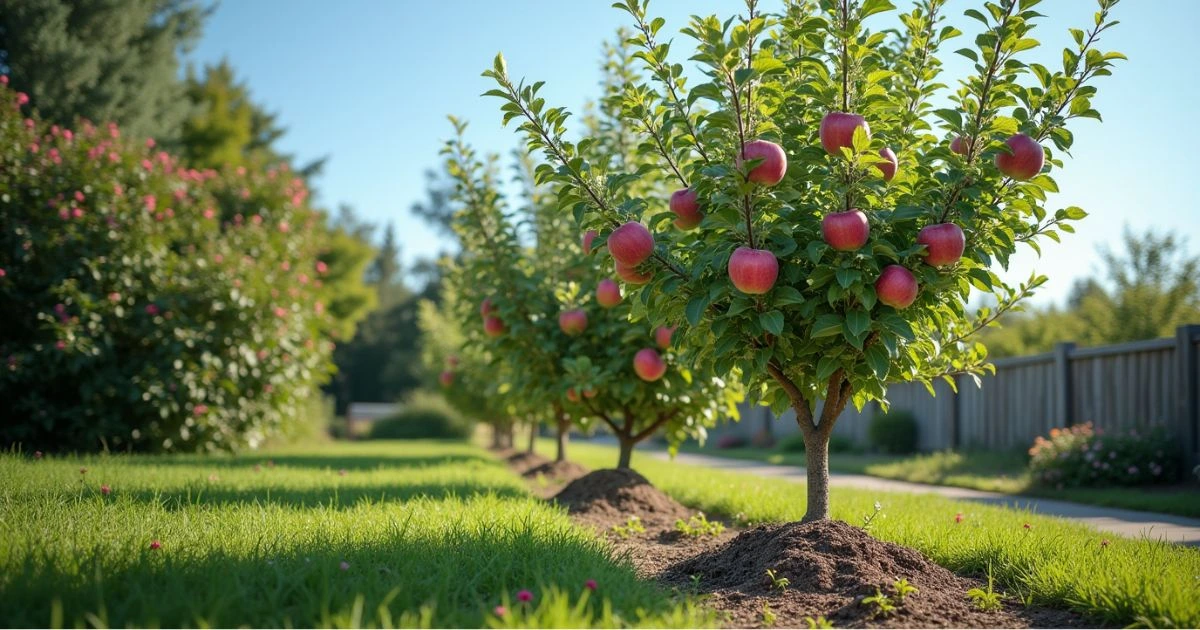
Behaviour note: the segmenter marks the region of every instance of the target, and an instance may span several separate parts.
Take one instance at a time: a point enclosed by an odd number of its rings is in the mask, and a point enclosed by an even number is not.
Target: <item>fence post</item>
[[[1179,426],[1183,429],[1189,466],[1195,465],[1200,458],[1200,394],[1196,387],[1200,368],[1195,340],[1200,334],[1200,324],[1178,326],[1176,336],[1177,377],[1180,381],[1178,385],[1180,393],[1178,406]]]
[[[1056,422],[1060,423],[1064,426],[1070,426],[1074,423],[1072,402],[1073,398],[1070,359],[1070,354],[1075,348],[1075,344],[1070,342],[1056,344],[1054,348],[1055,380],[1055,411],[1057,418]]]

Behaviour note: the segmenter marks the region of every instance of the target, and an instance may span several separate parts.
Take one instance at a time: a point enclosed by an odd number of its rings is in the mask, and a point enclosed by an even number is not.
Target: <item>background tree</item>
[[[123,3],[106,0],[35,0],[24,2],[5,2],[0,10],[0,73],[9,75],[12,89],[28,93],[44,120],[63,126],[74,126],[77,116],[97,122],[114,122],[136,138],[152,137],[170,146],[181,137],[182,123],[192,109],[179,78],[179,55],[198,39],[207,10],[194,0],[131,0]]]
[[[1000,326],[988,329],[982,337],[995,356],[1012,356],[1050,351],[1056,343],[1071,342],[1092,346],[1172,336],[1179,325],[1200,322],[1200,286],[1196,278],[1200,268],[1200,258],[1189,255],[1185,241],[1174,235],[1157,235],[1151,230],[1139,235],[1126,229],[1123,241],[1123,253],[1104,246],[1099,251],[1105,270],[1104,284],[1093,278],[1077,281],[1063,307],[1054,306],[1007,315],[999,320]]]

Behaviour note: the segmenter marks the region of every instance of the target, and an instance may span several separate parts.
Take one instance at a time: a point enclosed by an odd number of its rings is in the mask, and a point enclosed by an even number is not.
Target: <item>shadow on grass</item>
[[[127,491],[118,496],[129,497],[138,502],[158,504],[166,509],[179,510],[194,506],[261,505],[275,505],[291,508],[351,508],[362,503],[376,503],[390,501],[405,501],[423,497],[434,499],[467,498],[477,495],[492,494],[502,498],[524,498],[530,496],[524,490],[509,486],[462,482],[442,482],[438,483],[411,483],[352,485],[333,485],[308,488],[294,488],[263,486],[245,489],[195,486],[156,491],[142,490]]]
[[[463,454],[428,455],[424,454],[386,454],[373,452],[368,454],[344,454],[317,455],[303,454],[255,454],[220,457],[196,455],[162,455],[129,457],[124,463],[137,466],[185,466],[221,469],[244,468],[258,465],[264,468],[272,464],[277,467],[306,468],[321,470],[363,470],[407,468],[452,464],[496,464],[496,459],[481,455]]]
[[[547,597],[547,588],[557,587],[574,602],[584,593],[586,580],[595,579],[602,589],[589,603],[589,616],[572,625],[595,625],[603,614],[601,599],[610,599],[615,612],[631,623],[639,617],[639,608],[650,614],[667,614],[675,605],[668,595],[650,583],[637,581],[630,564],[612,559],[601,542],[572,529],[537,506],[518,514],[489,498],[479,509],[460,503],[448,514],[426,509],[423,517],[394,523],[368,541],[358,540],[344,528],[321,534],[329,538],[296,545],[286,523],[264,528],[259,540],[237,541],[231,546],[252,549],[243,554],[205,548],[185,540],[164,540],[161,550],[116,551],[100,543],[68,557],[27,550],[0,584],[0,627],[87,626],[134,627],[255,627],[404,626],[481,627],[494,607],[504,602],[516,611],[515,593],[530,588],[538,605]]]

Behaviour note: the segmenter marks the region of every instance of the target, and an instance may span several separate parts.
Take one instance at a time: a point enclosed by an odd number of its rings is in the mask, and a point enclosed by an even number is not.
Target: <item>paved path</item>
[[[1099,530],[1136,538],[1142,536],[1200,547],[1200,519],[1158,513],[1137,511],[1081,504],[1055,500],[1013,495],[962,488],[921,484],[855,474],[831,473],[831,485],[882,491],[935,494],[953,499],[1028,509],[1034,512],[1071,519],[1087,524]],[[797,466],[781,465],[696,454],[679,453],[675,459],[679,462],[713,468],[731,470],[767,477],[781,478],[796,482],[804,482],[806,477],[805,469]],[[669,458],[665,452],[649,453],[660,459]]]

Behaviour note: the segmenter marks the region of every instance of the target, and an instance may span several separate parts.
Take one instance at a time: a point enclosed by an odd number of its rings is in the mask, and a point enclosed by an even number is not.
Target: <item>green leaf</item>
[[[784,320],[783,314],[778,309],[759,314],[759,320],[764,330],[776,336],[780,336],[783,332]]]
[[[843,320],[839,315],[830,313],[821,315],[814,321],[811,336],[814,338],[837,335],[841,332]]]
[[[860,19],[864,19],[874,14],[895,9],[895,6],[888,0],[866,0],[862,5],[860,12]]]
[[[873,344],[866,348],[865,353],[866,362],[875,374],[877,378],[882,379],[886,378],[890,368],[890,358],[887,351],[882,345],[877,344]]]
[[[688,321],[691,326],[697,326],[699,323],[709,303],[707,294],[693,298],[686,306],[685,313]]]
[[[855,309],[846,314],[846,322],[847,328],[853,337],[859,337],[870,328],[871,320],[870,316],[865,310]]]

